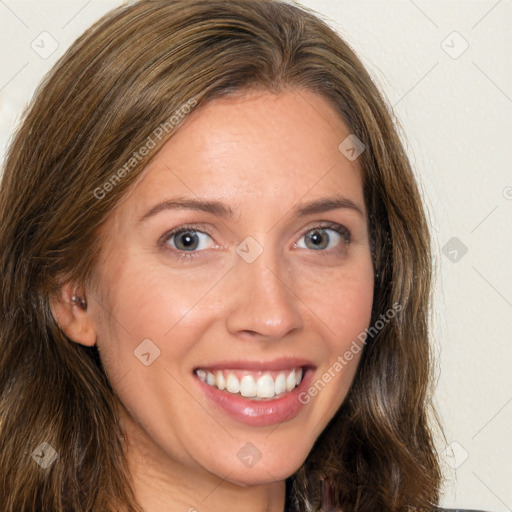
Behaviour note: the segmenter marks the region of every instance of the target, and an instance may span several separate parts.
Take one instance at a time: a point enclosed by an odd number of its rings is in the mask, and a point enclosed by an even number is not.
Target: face
[[[106,372],[122,405],[122,423],[150,459],[179,472],[221,476],[234,483],[252,485],[285,479],[301,466],[315,441],[344,400],[355,373],[360,355],[353,343],[370,322],[373,293],[373,273],[359,163],[347,159],[337,147],[351,133],[326,100],[308,91],[275,94],[263,93],[214,100],[192,114],[158,154],[104,226],[105,241],[97,272],[97,288],[88,290],[89,313],[94,322],[99,350]]]

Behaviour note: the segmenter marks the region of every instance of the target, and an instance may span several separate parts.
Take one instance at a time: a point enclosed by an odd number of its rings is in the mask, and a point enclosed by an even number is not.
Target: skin
[[[224,511],[227,502],[232,510],[281,512],[284,507],[284,480],[301,466],[316,440],[343,401],[354,376],[361,353],[355,355],[294,418],[276,425],[255,427],[238,422],[204,397],[192,369],[230,359],[268,360],[284,357],[303,357],[315,365],[312,382],[316,382],[369,324],[373,295],[373,275],[360,170],[357,161],[348,161],[337,146],[351,133],[328,102],[320,96],[303,90],[275,94],[260,92],[215,100],[193,113],[163,147],[105,224],[102,256],[96,270],[95,284],[77,290],[66,284],[51,309],[70,339],[86,345],[98,345],[106,372],[122,405],[121,416],[137,498],[146,511]],[[232,217],[187,209],[166,209],[141,221],[141,217],[162,200],[177,196],[220,201],[232,209]],[[204,242],[190,259],[179,258],[174,237],[157,244],[167,232],[185,224],[195,224]],[[353,201],[363,213],[344,207],[301,217],[296,214],[298,206],[333,195],[334,191]],[[330,230],[321,232],[331,240],[319,249],[304,245],[315,227],[331,222],[350,230],[350,243]],[[257,241],[264,251],[250,264],[236,253],[236,248],[249,235]],[[150,339],[161,352],[147,367],[133,354],[143,339]],[[248,441],[261,453],[260,461],[248,468],[236,455]],[[87,297],[87,310],[69,303],[72,292]]]

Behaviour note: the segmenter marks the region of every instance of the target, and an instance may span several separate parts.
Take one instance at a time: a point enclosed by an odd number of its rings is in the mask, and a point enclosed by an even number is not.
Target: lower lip
[[[267,426],[288,421],[296,417],[299,413],[304,405],[299,400],[299,394],[304,390],[308,389],[309,383],[312,377],[312,371],[309,369],[305,371],[302,382],[292,391],[285,394],[282,397],[270,400],[251,400],[238,394],[232,394],[226,391],[222,391],[215,387],[211,386],[204,382],[195,375],[195,378],[207,398],[220,407],[231,417],[241,423],[253,426]]]

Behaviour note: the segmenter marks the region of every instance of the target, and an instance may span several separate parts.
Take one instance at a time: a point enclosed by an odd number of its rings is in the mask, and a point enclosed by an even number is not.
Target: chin
[[[238,450],[235,458],[231,457],[231,452],[220,455],[209,468],[211,472],[232,483],[242,486],[262,485],[285,480],[295,473],[302,465],[307,457],[309,452],[308,448],[299,449],[296,444],[282,444],[274,449],[271,444],[267,444],[260,452],[249,441],[242,449]]]

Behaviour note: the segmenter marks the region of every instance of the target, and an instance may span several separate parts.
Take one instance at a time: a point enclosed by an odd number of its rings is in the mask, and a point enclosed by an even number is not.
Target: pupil
[[[184,232],[178,239],[178,246],[182,246],[177,248],[182,248],[187,249],[194,248],[195,245],[197,245],[197,236],[192,234],[189,232]]]
[[[318,230],[312,232],[309,238],[312,244],[315,248],[325,245],[325,243],[328,243],[328,236],[325,232],[319,231]]]

